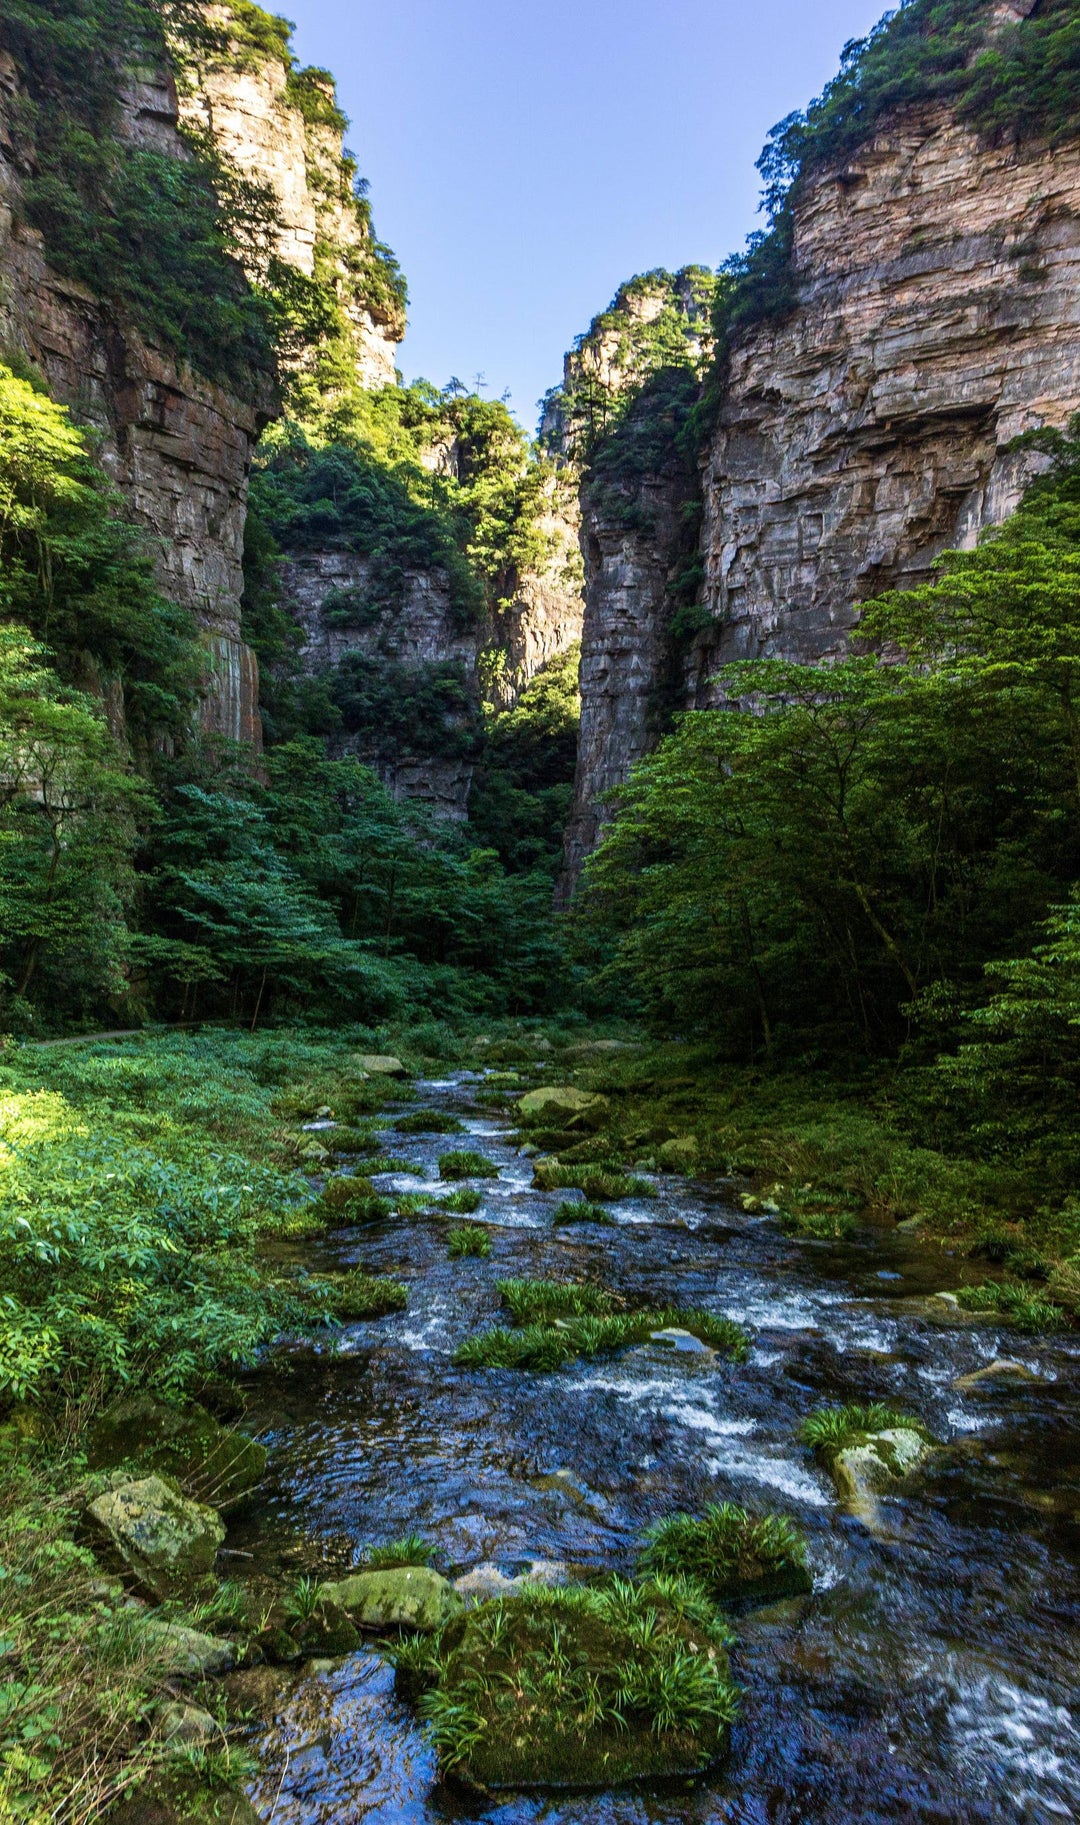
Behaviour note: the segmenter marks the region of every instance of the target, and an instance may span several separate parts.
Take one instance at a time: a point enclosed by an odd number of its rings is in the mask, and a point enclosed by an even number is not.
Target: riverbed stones
[[[175,1486],[155,1474],[107,1491],[90,1503],[85,1516],[86,1528],[106,1565],[124,1574],[141,1592],[159,1600],[182,1591],[188,1584],[211,1571],[226,1530],[218,1512],[181,1494]]]
[[[433,1632],[454,1619],[465,1608],[462,1600],[449,1581],[429,1568],[412,1566],[358,1572],[322,1587],[322,1602],[341,1610],[359,1627],[374,1630],[399,1627],[419,1632]]]
[[[224,1510],[236,1504],[257,1489],[265,1472],[267,1448],[241,1432],[221,1425],[204,1407],[194,1403],[181,1407],[172,1407],[148,1394],[135,1394],[111,1405],[95,1424],[90,1435],[88,1458],[93,1467],[108,1468],[130,1462],[148,1471],[173,1477],[191,1494]]]
[[[229,1639],[209,1635],[197,1629],[166,1618],[151,1617],[145,1621],[144,1630],[151,1643],[160,1672],[168,1677],[197,1678],[218,1675],[231,1670],[236,1664],[238,1657],[237,1645]]]
[[[1044,1379],[1027,1365],[1019,1361],[1011,1359],[997,1359],[981,1368],[958,1377],[951,1386],[960,1391],[974,1391],[990,1389],[1003,1382],[1018,1384],[1041,1385]]]
[[[573,1086],[546,1086],[527,1092],[518,1102],[518,1110],[526,1122],[560,1123],[576,1127],[602,1127],[610,1107],[607,1097]]]
[[[934,1449],[917,1430],[905,1427],[894,1427],[870,1435],[862,1442],[845,1447],[831,1458],[829,1467],[841,1499],[855,1512],[870,1516],[876,1511],[876,1498],[895,1492],[905,1479],[921,1466]]]

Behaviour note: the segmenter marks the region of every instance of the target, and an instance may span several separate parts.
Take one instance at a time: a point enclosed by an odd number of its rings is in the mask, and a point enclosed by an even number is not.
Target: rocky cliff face
[[[187,46],[180,66],[180,112],[187,127],[206,133],[237,172],[268,189],[276,219],[273,240],[278,257],[309,279],[320,277],[330,283],[350,326],[351,358],[358,383],[367,388],[395,384],[397,350],[406,329],[401,299],[370,284],[371,268],[378,255],[365,205],[353,193],[354,167],[342,147],[344,120],[338,111],[333,78],[319,70],[295,70],[286,47],[279,56],[249,48],[232,36],[230,8],[222,4],[203,8],[209,24],[221,35],[220,47],[198,53]]]
[[[704,473],[706,602],[714,623],[701,642],[691,686],[699,701],[717,661],[762,654],[806,658],[838,651],[855,621],[858,601],[885,588],[923,579],[943,548],[969,545],[1014,508],[1029,468],[1009,445],[1025,429],[1064,424],[1080,405],[1080,146],[989,145],[937,106],[891,121],[843,169],[816,183],[797,214],[795,260],[801,281],[799,309],[788,322],[756,332],[733,354],[725,400]]]
[[[510,596],[494,613],[491,637],[495,651],[502,657],[497,668],[492,667],[491,694],[497,708],[510,708],[530,680],[581,639],[584,607],[581,559],[581,515],[576,471],[566,468],[549,477],[535,523],[547,552],[542,564],[513,578]]]
[[[101,459],[159,552],[159,571],[165,591],[195,612],[206,641],[209,682],[203,713],[207,728],[243,741],[259,741],[257,666],[239,637],[241,567],[248,470],[255,441],[276,405],[268,384],[245,401],[191,371],[123,324],[86,287],[57,275],[49,265],[41,236],[22,220],[19,204],[26,175],[8,122],[20,94],[16,68],[8,58],[0,68],[0,343],[25,354],[41,372],[54,396],[101,432]],[[167,72],[145,72],[123,97],[123,131],[134,141],[183,158],[175,90]]]
[[[351,753],[373,766],[395,797],[419,800],[455,822],[465,819],[473,774],[470,740],[479,711],[478,658],[480,639],[477,629],[462,629],[455,614],[446,577],[434,570],[407,571],[397,598],[382,609],[371,609],[375,568],[371,561],[346,551],[316,551],[288,558],[281,570],[282,599],[305,635],[300,660],[310,674],[326,674],[355,660],[379,673],[395,697],[402,700],[433,675],[459,678],[461,687],[444,706],[427,705],[426,727],[411,730],[411,740],[389,727],[344,732],[329,739],[332,753]]]
[[[888,119],[847,164],[810,185],[797,208],[794,257],[799,301],[788,319],[749,331],[731,354],[719,418],[702,474],[704,586],[697,617],[706,623],[684,659],[672,707],[703,707],[717,700],[712,678],[718,664],[744,657],[818,658],[842,651],[863,599],[884,589],[924,579],[942,549],[972,544],[1014,508],[1034,460],[1009,448],[1019,433],[1039,425],[1063,426],[1080,404],[1080,145],[988,143],[938,104],[914,107]],[[661,689],[672,652],[661,635],[675,610],[658,578],[663,556],[593,526],[583,645],[583,742],[567,862],[573,874],[596,829],[596,798],[620,780],[647,744],[640,705]]]

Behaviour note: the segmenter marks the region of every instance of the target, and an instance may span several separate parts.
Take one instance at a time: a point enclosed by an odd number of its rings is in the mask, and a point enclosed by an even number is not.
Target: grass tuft
[[[674,1308],[621,1309],[614,1295],[598,1287],[548,1281],[510,1280],[499,1283],[499,1291],[513,1319],[513,1328],[495,1327],[466,1339],[454,1354],[455,1366],[525,1369],[549,1373],[579,1358],[590,1358],[646,1342],[654,1331],[675,1327],[687,1330],[703,1342],[739,1361],[745,1358],[750,1345],[745,1331],[732,1321],[703,1311]]]
[[[799,1437],[804,1444],[824,1455],[831,1455],[850,1446],[861,1444],[869,1437],[887,1430],[910,1429],[926,1435],[920,1422],[881,1403],[866,1405],[850,1404],[838,1407],[821,1407],[808,1416],[799,1427]]]
[[[405,1284],[391,1278],[370,1276],[359,1269],[338,1275],[311,1277],[307,1282],[329,1316],[340,1321],[374,1319],[407,1309],[408,1299]]]
[[[1010,1319],[1022,1333],[1033,1334],[1064,1328],[1068,1322],[1067,1315],[1061,1306],[1028,1287],[988,1282],[978,1286],[961,1288],[957,1294],[961,1308],[975,1312],[991,1312]]]
[[[518,1596],[484,1603],[433,1641],[400,1644],[394,1658],[410,1683],[427,1687],[419,1702],[443,1770],[485,1787],[560,1785],[610,1787],[628,1779],[703,1770],[722,1754],[739,1701],[727,1664],[728,1632],[701,1590],[682,1580],[655,1580],[636,1585],[617,1578],[605,1587],[527,1588]]]
[[[789,1517],[772,1515],[757,1518],[740,1507],[725,1503],[711,1504],[700,1518],[678,1513],[659,1522],[648,1530],[640,1560],[640,1569],[651,1574],[686,1576],[702,1586],[717,1603],[752,1598],[762,1602],[811,1589],[804,1538]]]
[[[454,1150],[439,1158],[439,1178],[445,1181],[456,1181],[471,1178],[494,1178],[498,1176],[499,1167],[485,1156],[474,1150]]]
[[[431,1109],[412,1111],[397,1118],[394,1123],[394,1128],[398,1133],[411,1135],[426,1134],[447,1134],[456,1135],[466,1131],[465,1124],[455,1117],[445,1112]]]
[[[485,1230],[475,1225],[452,1229],[449,1233],[447,1250],[449,1258],[473,1257],[483,1259],[489,1258],[492,1251],[491,1239]]]
[[[363,1568],[367,1570],[384,1570],[408,1567],[429,1567],[434,1557],[435,1548],[417,1534],[413,1533],[383,1545],[366,1548],[362,1558]]]
[[[554,1211],[552,1221],[555,1227],[583,1224],[593,1224],[601,1226],[614,1226],[616,1220],[603,1205],[583,1199],[579,1201],[563,1201]]]

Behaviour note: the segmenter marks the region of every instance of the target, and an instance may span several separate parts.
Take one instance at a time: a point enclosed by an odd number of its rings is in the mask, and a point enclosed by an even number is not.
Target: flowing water
[[[705,1782],[598,1794],[526,1794],[479,1800],[438,1782],[432,1753],[385,1660],[373,1651],[283,1677],[276,1714],[255,1743],[266,1771],[252,1795],[272,1825],[389,1825],[482,1818],[492,1825],[836,1825],[918,1820],[921,1825],[1006,1825],[1080,1819],[1080,1658],[1076,1630],[1080,1528],[1080,1339],[1029,1339],[926,1303],[961,1268],[895,1230],[865,1229],[847,1243],[797,1243],[714,1188],[662,1177],[656,1198],[615,1204],[618,1228],[553,1229],[551,1212],[566,1194],[538,1193],[502,1119],[475,1106],[475,1077],[419,1085],[419,1101],[463,1115],[469,1137],[402,1137],[397,1148],[434,1180],[441,1152],[473,1145],[500,1164],[476,1219],[492,1226],[492,1259],[447,1260],[444,1219],[412,1218],[339,1234],[304,1251],[312,1269],[360,1265],[408,1282],[408,1313],[346,1328],[335,1347],[278,1357],[252,1388],[252,1416],[271,1441],[274,1481],[237,1542],[267,1564],[334,1576],[356,1564],[363,1547],[416,1531],[437,1545],[440,1565],[455,1574],[490,1561],[512,1576],[538,1561],[630,1571],[643,1527],[661,1515],[722,1499],[793,1514],[807,1532],[814,1595],[738,1618],[733,1667],[745,1696],[729,1762]],[[726,1314],[747,1324],[755,1341],[746,1364],[708,1363],[652,1346],[548,1375],[453,1368],[455,1345],[500,1314],[496,1281],[509,1275],[597,1279],[619,1291]],[[885,1399],[921,1417],[947,1445],[915,1487],[884,1503],[876,1531],[841,1511],[829,1481],[794,1438],[801,1417],[822,1401]],[[1039,1378],[957,1389],[958,1378],[1003,1356],[1023,1361]],[[417,1190],[408,1176],[383,1183]]]

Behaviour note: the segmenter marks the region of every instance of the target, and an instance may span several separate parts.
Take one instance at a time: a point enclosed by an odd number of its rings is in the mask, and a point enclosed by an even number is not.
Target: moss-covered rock
[[[672,1173],[692,1174],[696,1171],[700,1158],[700,1145],[695,1135],[687,1134],[666,1141],[659,1148],[657,1154],[658,1163],[662,1170]]]
[[[342,1607],[327,1598],[324,1591],[320,1591],[318,1605],[312,1614],[297,1625],[294,1631],[296,1642],[306,1656],[340,1657],[356,1651],[360,1644],[360,1636],[358,1628]]]
[[[266,1448],[243,1433],[221,1425],[204,1407],[192,1403],[180,1408],[167,1405],[148,1394],[136,1394],[111,1405],[94,1425],[89,1436],[88,1459],[94,1468],[110,1468],[128,1463],[174,1478],[184,1490],[203,1501],[225,1510],[253,1492],[264,1477],[267,1455]]]
[[[406,1684],[429,1685],[420,1700],[444,1771],[481,1789],[545,1787],[609,1788],[634,1779],[693,1775],[704,1771],[724,1754],[738,1702],[726,1656],[727,1633],[703,1593],[679,1581],[638,1586],[615,1582],[608,1588],[531,1590],[481,1604],[440,1638],[435,1655],[421,1644],[398,1659]]]
[[[144,1624],[144,1634],[150,1642],[161,1673],[166,1676],[194,1679],[222,1674],[234,1667],[238,1658],[236,1643],[226,1638],[210,1635],[174,1620],[152,1617]]]
[[[321,1592],[322,1602],[342,1611],[361,1628],[375,1630],[398,1627],[419,1632],[435,1631],[443,1627],[462,1611],[464,1605],[448,1580],[423,1565],[357,1572],[342,1580],[324,1585]]]
[[[217,1551],[225,1537],[225,1525],[216,1511],[181,1494],[176,1487],[155,1474],[107,1491],[90,1503],[85,1516],[86,1529],[107,1566],[122,1573],[141,1590],[157,1600],[177,1593],[212,1569]]]
[[[570,1127],[603,1127],[610,1105],[604,1096],[572,1086],[545,1086],[528,1092],[518,1100],[518,1109],[526,1124],[560,1125]]]
[[[355,1057],[354,1063],[359,1070],[369,1076],[405,1077],[408,1073],[403,1062],[394,1055],[360,1054]]]
[[[842,1449],[831,1458],[829,1466],[840,1498],[855,1512],[869,1511],[877,1497],[894,1492],[904,1480],[922,1465],[933,1449],[918,1431],[906,1427],[885,1430],[870,1436],[862,1443]]]

